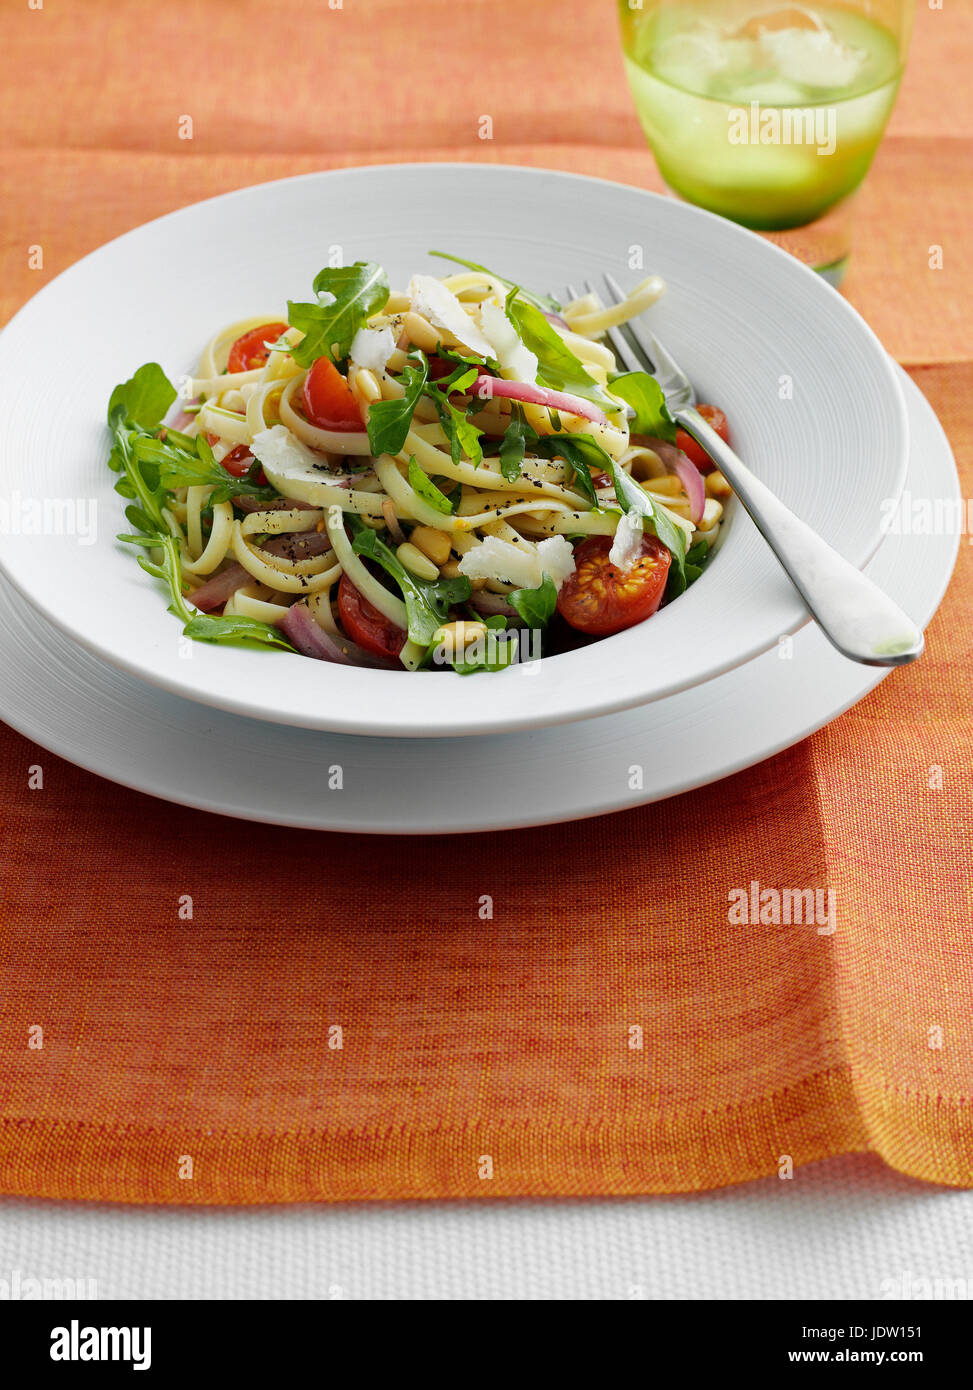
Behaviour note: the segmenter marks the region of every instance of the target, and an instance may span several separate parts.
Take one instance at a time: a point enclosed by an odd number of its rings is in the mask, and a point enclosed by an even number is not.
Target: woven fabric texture
[[[171,1204],[680,1192],[740,1182],[831,1155],[870,1151],[907,1175],[957,1186],[973,1185],[973,1025],[971,716],[973,564],[964,538],[953,586],[928,635],[929,654],[802,745],[707,790],[595,822],[450,840],[448,865],[434,840],[362,839],[262,827],[176,809],[100,781],[4,730],[0,734],[0,1192]],[[4,208],[0,310],[6,318],[49,278],[103,241],[169,209],[245,184],[318,168],[403,159],[487,160],[563,168],[658,188],[624,85],[611,4],[582,0],[528,6],[475,0],[465,7],[372,0],[273,12],[256,3],[50,3],[35,11],[11,0],[1,5],[9,80],[0,86],[0,203]],[[911,66],[890,133],[858,202],[858,247],[846,291],[930,398],[956,448],[966,497],[973,487],[973,376],[970,317],[973,127],[964,53],[973,37],[970,11],[920,8]],[[827,928],[729,922],[728,892],[751,885],[814,890]],[[477,138],[481,115],[493,115],[493,141]],[[28,768],[43,765],[44,790],[30,789]],[[184,114],[193,115],[194,140],[176,134]],[[30,247],[44,247],[44,269],[31,269]],[[478,915],[481,895],[493,898],[493,918]]]

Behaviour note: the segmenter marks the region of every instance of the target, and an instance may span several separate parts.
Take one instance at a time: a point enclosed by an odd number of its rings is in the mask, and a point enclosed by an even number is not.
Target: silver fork
[[[873,666],[900,666],[916,660],[923,652],[924,640],[921,630],[883,591],[794,514],[749,469],[697,411],[695,393],[689,379],[655,336],[631,321],[622,328],[609,329],[606,334],[614,353],[626,370],[650,372],[658,380],[673,418],[697,441],[722,472],[803,599],[825,636],[847,658]],[[603,277],[612,302],[619,303],[626,297],[615,279],[608,273]],[[569,300],[578,297],[572,286],[566,287]],[[585,282],[585,291],[597,295],[590,281]]]

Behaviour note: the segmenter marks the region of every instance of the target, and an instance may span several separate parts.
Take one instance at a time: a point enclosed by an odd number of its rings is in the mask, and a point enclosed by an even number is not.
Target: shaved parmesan
[[[387,326],[380,329],[359,328],[350,346],[350,358],[359,368],[367,368],[378,374],[383,372],[396,346],[395,333]]]
[[[503,309],[498,305],[488,301],[481,306],[480,320],[482,329],[492,346],[492,353],[504,371],[511,373],[513,378],[521,382],[535,383],[538,363],[537,357],[522,342]]]
[[[484,357],[492,356],[492,346],[455,295],[439,280],[432,276],[417,274],[410,280],[409,293],[411,308],[434,326],[444,330],[470,351]]]
[[[255,434],[250,446],[252,453],[260,462],[268,480],[282,495],[322,507],[341,502],[348,497],[348,492],[337,489],[347,488],[350,475],[333,470],[324,456],[310,449],[285,426],[278,424]]]
[[[512,583],[519,587],[537,587],[540,582],[535,554],[496,537],[487,536],[480,545],[469,550],[459,561],[459,572],[472,579],[498,580]]]
[[[644,532],[641,517],[632,510],[622,514],[618,522],[612,546],[609,553],[610,562],[624,572],[630,571],[640,556]]]
[[[564,536],[554,536],[541,541],[536,548],[539,567],[541,576],[537,586],[542,582],[544,573],[548,574],[558,589],[575,570],[574,550],[570,542]]]
[[[508,582],[520,588],[540,588],[546,572],[558,589],[575,569],[573,550],[569,542],[562,536],[551,537],[539,543],[534,551],[491,536],[487,536],[480,545],[467,552],[459,561],[459,571],[471,579],[482,579]]]
[[[327,460],[316,454],[283,425],[277,424],[255,434],[251,446],[251,451],[264,467],[280,472],[286,469],[327,468]]]

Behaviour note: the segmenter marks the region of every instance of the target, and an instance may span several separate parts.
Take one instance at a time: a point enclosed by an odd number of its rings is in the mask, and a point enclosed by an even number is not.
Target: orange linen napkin
[[[973,1172],[973,1004],[970,557],[964,542],[952,590],[930,630],[928,655],[804,744],[708,790],[598,821],[444,841],[345,837],[263,827],[173,808],[96,780],[4,729],[0,739],[0,1192],[175,1204],[326,1199],[677,1192],[744,1180],[827,1155],[871,1149],[906,1174],[966,1186]],[[658,187],[623,86],[611,5],[598,0],[530,6],[500,0],[463,6],[354,0],[273,12],[256,3],[47,2],[38,12],[9,1],[0,5],[12,81],[0,90],[0,205],[4,206],[0,304],[5,316],[83,252],[153,215],[234,186],[315,168],[402,158],[484,159],[563,167]],[[913,373],[951,434],[968,496],[973,482],[971,337],[962,289],[970,271],[970,98],[962,67],[971,14],[920,9],[913,63],[895,122],[860,201],[858,246],[848,293]],[[731,923],[727,893],[752,883],[833,893],[836,930]],[[28,767],[43,764],[44,790],[28,790]],[[493,115],[493,141],[477,139],[481,115]],[[195,138],[179,143],[177,124],[188,113]],[[481,894],[493,896],[494,918],[479,919]],[[943,246],[942,270],[929,269],[931,245]]]

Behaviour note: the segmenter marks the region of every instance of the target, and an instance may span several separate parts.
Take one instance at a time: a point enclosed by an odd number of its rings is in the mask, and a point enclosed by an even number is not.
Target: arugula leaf
[[[158,471],[152,464],[146,466],[135,456],[134,443],[138,433],[122,423],[116,432],[116,443],[109,461],[110,466],[123,470],[123,475],[115,482],[115,489],[121,496],[139,503],[135,509],[148,523],[146,529],[151,532],[164,532],[168,530],[162,511],[164,500],[159,494]]]
[[[439,379],[430,384],[430,390],[435,389],[446,394],[459,393],[466,393],[482,371],[482,365],[478,361],[469,367],[460,362],[448,377]]]
[[[167,425],[153,431],[158,437],[175,446],[193,452],[197,452],[197,445],[196,438],[183,433]]]
[[[314,278],[313,289],[319,300],[313,304],[288,301],[288,322],[306,335],[291,351],[292,358],[301,366],[310,366],[318,357],[327,356],[334,362],[346,357],[355,334],[370,316],[380,311],[388,300],[390,289],[384,270],[378,263],[358,261],[347,267],[325,268]],[[328,303],[320,303],[322,293],[331,296]]]
[[[403,398],[375,402],[369,408],[366,426],[370,446],[373,455],[389,454],[396,457],[401,451],[407,438],[416,406],[426,385],[428,377],[428,362],[423,354],[419,353],[408,358],[399,377],[405,389]]]
[[[708,562],[710,555],[710,546],[706,540],[701,540],[691,547],[686,554],[685,567],[687,586],[693,583],[702,573]]]
[[[276,626],[242,615],[222,616],[206,614],[198,614],[189,621],[184,628],[184,635],[195,640],[232,644],[253,642],[294,652],[295,648]]]
[[[253,642],[290,651],[295,650],[285,636],[274,626],[243,616],[222,616],[199,613],[188,605],[192,602],[183,594],[181,561],[177,542],[171,534],[151,534],[147,535],[121,535],[117,538],[125,543],[161,551],[161,560],[156,562],[143,555],[138,555],[138,563],[146,572],[166,583],[170,594],[169,611],[183,621],[183,634],[191,639],[215,642]]]
[[[515,288],[512,282],[496,274],[480,264],[439,251],[429,250],[429,255],[445,259],[464,266],[471,270],[480,272],[491,276],[505,286],[508,290]],[[520,296],[539,309],[551,312],[559,312],[561,305],[557,300],[550,296],[534,294],[517,286]]]
[[[501,472],[505,480],[514,481],[520,476],[527,443],[536,441],[537,435],[532,426],[528,423],[521,407],[513,402],[512,407],[511,421],[506,430],[500,445],[499,454]]]
[[[480,442],[482,431],[472,424],[465,412],[454,406],[446,394],[435,386],[427,384],[424,392],[435,404],[439,413],[441,425],[449,441],[451,458],[454,464],[460,463],[465,455],[476,468],[482,461],[482,448]],[[457,383],[462,381],[470,374],[464,373],[457,378]],[[462,385],[456,388],[462,390]]]
[[[125,515],[130,524],[139,531],[149,533],[155,533],[155,520],[149,516],[137,505],[133,504],[125,508]]]
[[[269,502],[280,495],[271,486],[258,486],[251,478],[252,468],[245,477],[238,478],[230,474],[217,462],[205,437],[200,436],[190,442],[198,452],[194,452],[171,445],[169,438],[161,439],[151,435],[146,435],[135,440],[133,448],[137,460],[157,465],[161,487],[168,490],[186,486],[213,486],[214,490],[209,499],[210,504],[225,501],[232,497],[245,495]]]
[[[113,470],[122,474],[114,488],[124,497],[138,502],[137,513],[148,522],[149,531],[163,533],[168,531],[162,512],[164,499],[159,496],[158,468],[155,463],[137,457],[136,446],[143,440],[151,437],[148,427],[157,428],[162,417],[174,401],[177,393],[157,364],[149,363],[139,368],[130,380],[115,387],[109,400],[108,423],[115,440],[107,463]]]
[[[593,467],[610,475],[612,470],[612,459],[593,436],[585,434],[554,434],[538,436],[532,447],[536,453],[547,458],[563,458],[574,470],[576,487],[594,506],[598,505],[594,484],[589,470]]]
[[[452,480],[440,475],[432,480],[449,504],[451,513],[456,515],[462,496],[462,484],[458,482],[447,492],[446,487]]]
[[[675,442],[677,426],[667,407],[663,391],[657,380],[646,372],[629,372],[614,377],[609,384],[612,394],[620,397],[635,410],[635,417],[628,422],[631,432],[652,436],[670,442]]]
[[[294,651],[284,635],[273,626],[251,619],[199,614],[191,606],[183,590],[182,563],[179,544],[167,528],[163,512],[173,488],[193,484],[215,485],[211,500],[224,500],[232,495],[245,494],[269,499],[277,496],[275,489],[257,487],[252,476],[237,480],[217,463],[205,437],[194,438],[159,424],[177,394],[156,364],[146,364],[128,381],[113,389],[107,414],[115,442],[109,462],[121,474],[114,487],[121,496],[132,500],[124,515],[141,534],[119,535],[121,542],[159,553],[157,558],[139,553],[139,567],[168,586],[170,611],[182,621],[184,634],[196,640],[227,642],[253,642]]]
[[[408,469],[408,481],[413,490],[431,507],[445,515],[451,515],[453,510],[449,498],[444,495],[417,463],[414,457],[410,457]]]
[[[686,540],[684,531],[673,522],[665,511],[655,505],[642,488],[612,460],[612,466],[616,495],[619,505],[624,513],[633,510],[642,517],[643,528],[656,536],[673,556],[666,591],[666,598],[674,598],[684,591],[689,581],[686,571]]]
[[[607,410],[617,409],[617,405],[588,373],[581,362],[570,350],[551,324],[536,307],[517,298],[513,290],[506,300],[506,315],[526,346],[538,359],[537,380],[539,384],[554,390],[563,391],[590,401]]]
[[[453,671],[461,675],[470,675],[480,672],[496,672],[507,668],[517,660],[519,649],[519,635],[515,632],[507,633],[488,623],[488,631],[485,639],[478,639],[463,651],[461,658],[452,660]]]
[[[114,430],[120,420],[127,419],[131,424],[149,428],[157,426],[176,399],[178,393],[157,363],[147,363],[137,369],[129,380],[116,386],[110,396],[107,415],[109,427]]]
[[[448,620],[448,607],[468,600],[471,593],[470,581],[464,577],[427,583],[418,579],[406,570],[397,557],[378,537],[377,533],[349,514],[347,522],[353,533],[353,548],[355,553],[375,561],[394,579],[401,589],[407,612],[409,638],[419,646],[429,647],[437,630]]]
[[[499,364],[494,358],[488,357],[484,358],[478,355],[465,355],[441,342],[437,346],[436,353],[441,359],[453,362],[455,366],[474,367],[479,375],[482,372],[484,365],[489,365],[495,370],[499,369]],[[445,383],[441,379],[437,384],[441,386]]]
[[[137,556],[139,565],[150,574],[166,582],[170,593],[169,611],[181,618],[184,624],[192,620],[194,613],[188,606],[182,590],[181,562],[177,544],[172,534],[158,534],[146,535],[119,535],[117,539],[125,543],[160,550],[162,554],[161,562],[157,563],[142,555]]]
[[[545,572],[540,587],[514,590],[506,595],[507,600],[515,609],[528,628],[543,628],[555,612],[557,601],[557,589],[551,577]]]

